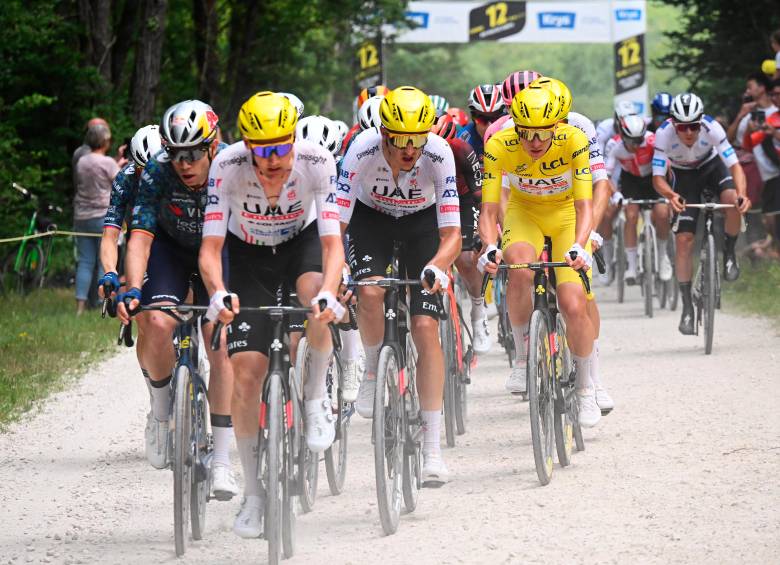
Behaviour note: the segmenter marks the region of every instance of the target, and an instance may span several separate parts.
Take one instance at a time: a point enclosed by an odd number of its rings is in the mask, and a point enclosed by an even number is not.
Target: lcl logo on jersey
[[[566,165],[566,163],[563,157],[555,159],[549,163],[542,163],[541,168],[546,171],[554,169]]]

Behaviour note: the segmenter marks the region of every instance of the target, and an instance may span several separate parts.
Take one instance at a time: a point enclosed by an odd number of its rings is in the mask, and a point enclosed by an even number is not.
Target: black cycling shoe
[[[686,335],[694,335],[694,313],[693,308],[687,309],[683,308],[681,319],[678,328],[681,334]]]
[[[724,279],[729,282],[736,281],[739,277],[740,273],[740,269],[735,255],[730,255],[726,254],[728,255],[724,255]]]

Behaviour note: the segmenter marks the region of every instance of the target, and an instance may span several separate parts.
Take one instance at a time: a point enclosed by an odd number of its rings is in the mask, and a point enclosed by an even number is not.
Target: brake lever
[[[490,279],[490,274],[486,271],[483,276],[482,286],[481,291],[481,296],[484,297],[486,292],[487,287]],[[488,258],[490,262],[495,262],[496,256],[496,251],[495,250],[488,252]]]
[[[212,335],[211,342],[211,347],[212,351],[218,351],[220,348],[220,339],[222,330],[224,326],[222,322],[217,319],[215,322],[214,331]],[[230,294],[223,299],[224,307],[232,311],[232,298]]]
[[[444,308],[443,300],[441,295],[441,291],[436,293],[432,293],[435,297],[440,320],[444,321],[448,320],[448,315]],[[435,275],[433,271],[428,268],[424,273],[425,281],[431,289],[434,286],[436,279]]]
[[[334,351],[341,351],[342,345],[340,335],[337,327],[334,322],[329,322],[328,327],[331,335]],[[328,307],[327,300],[323,299],[318,300],[318,306],[321,313]]]

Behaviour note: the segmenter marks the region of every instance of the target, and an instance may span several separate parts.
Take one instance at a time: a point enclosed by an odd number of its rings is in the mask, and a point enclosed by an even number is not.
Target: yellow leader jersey
[[[592,181],[589,166],[589,140],[581,130],[571,125],[560,123],[557,127],[549,150],[539,160],[534,160],[525,152],[514,128],[507,128],[493,135],[485,146],[484,157],[483,202],[500,202],[502,173],[506,174],[511,190],[510,202],[537,204],[556,204],[592,198]]]

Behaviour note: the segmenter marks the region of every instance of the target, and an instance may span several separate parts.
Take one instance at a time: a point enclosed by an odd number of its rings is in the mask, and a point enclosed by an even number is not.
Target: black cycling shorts
[[[780,214],[780,176],[767,180],[764,184],[761,196],[761,209],[763,214],[768,215],[775,215]]]
[[[695,169],[681,169],[672,167],[672,186],[675,192],[680,195],[689,203],[702,203],[702,192],[707,191],[718,197],[725,190],[736,188],[730,172],[720,158],[716,157]],[[700,209],[686,209],[686,210],[675,216],[674,220],[676,226],[675,233],[695,233]]]
[[[283,285],[294,291],[298,277],[308,272],[322,272],[322,253],[320,239],[316,223],[312,223],[292,239],[274,247],[248,244],[229,232],[227,236],[227,246],[233,259],[230,263],[230,291],[239,295],[241,306],[269,306],[280,304],[278,289]],[[228,355],[248,351],[258,352],[267,355],[272,338],[271,322],[268,316],[262,313],[241,311],[227,328]]]
[[[473,196],[469,194],[460,196],[460,219],[462,239],[462,251],[470,251],[473,249],[475,234],[475,228],[476,218],[479,212]]]
[[[439,244],[439,232],[436,214],[436,206],[432,205],[424,210],[398,218],[373,209],[357,200],[355,209],[349,225],[350,247],[348,258],[353,278],[359,280],[375,276],[384,277],[391,262],[394,240],[403,243],[399,262],[406,267],[406,278],[419,279],[423,269],[437,253]],[[425,315],[438,318],[437,300],[433,296],[423,292],[422,287],[412,287],[410,291],[410,315]]]
[[[626,199],[645,199],[650,200],[660,198],[659,194],[654,189],[652,183],[652,175],[641,177],[622,171],[619,180],[621,188],[621,192]]]
[[[199,273],[198,258],[198,251],[180,245],[173,239],[161,230],[153,240],[147,265],[146,277],[142,289],[142,295],[141,304],[146,305],[162,302],[184,303],[191,287],[194,295],[193,305],[207,306],[209,302],[209,297]],[[222,256],[222,263],[223,273],[228,273],[228,253],[227,248],[223,247]]]

